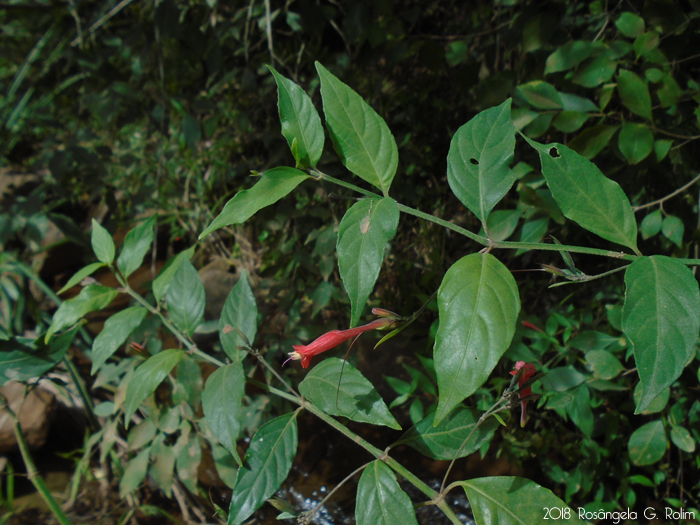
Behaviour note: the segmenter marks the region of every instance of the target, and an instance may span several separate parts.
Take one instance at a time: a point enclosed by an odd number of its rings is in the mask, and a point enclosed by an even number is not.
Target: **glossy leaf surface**
[[[255,337],[257,332],[257,319],[258,311],[256,301],[248,281],[247,274],[243,269],[238,281],[229,294],[224,305],[219,322],[219,335],[224,350],[232,361],[237,361],[241,359],[239,347],[247,345],[233,328],[234,327],[241,331],[246,337],[250,345],[254,344]]]
[[[446,272],[438,292],[438,303],[440,323],[435,342],[434,355],[439,391],[439,401],[434,423],[438,425],[461,401],[471,395],[485,382],[512,340],[520,307],[518,288],[513,277],[506,267],[492,255],[476,253],[463,257]]]
[[[265,172],[251,189],[240,191],[227,203],[222,211],[206,229],[200,235],[198,239],[202,239],[214,231],[226,226],[243,223],[261,209],[275,203],[287,195],[310,176],[297,169],[288,167],[277,167]]]
[[[169,315],[174,324],[187,335],[191,335],[201,322],[204,314],[205,304],[205,290],[197,271],[187,258],[183,258],[168,288],[166,299]]]
[[[671,385],[681,374],[693,353],[700,329],[700,291],[696,280],[691,270],[677,260],[662,256],[638,258],[625,272],[626,292],[622,315],[622,329],[633,345],[636,365],[644,390],[644,394],[634,413],[641,413],[663,389]]]
[[[385,121],[358,94],[328,71],[320,63],[316,62],[316,68],[321,80],[321,92],[323,100],[323,108],[328,129],[336,151],[347,169],[379,189],[387,196],[398,166],[398,149],[394,138]]]
[[[515,180],[515,176],[510,170],[509,165],[513,157],[515,144],[515,129],[511,120],[511,99],[498,106],[481,112],[466,124],[458,129],[451,142],[447,161],[448,165],[447,172],[448,182],[453,192],[464,205],[484,223],[492,209],[509,191]]]
[[[94,374],[117,350],[126,340],[129,335],[138,327],[148,313],[146,308],[139,306],[134,306],[123,310],[109,317],[105,323],[103,329],[94,340],[92,348],[92,365],[91,374]]]
[[[312,167],[316,165],[322,153],[324,142],[324,132],[320,118],[310,98],[297,84],[281,75],[273,68],[268,66],[275,78],[278,88],[278,107],[283,135],[286,139],[291,149],[299,168]]]
[[[242,365],[240,360],[217,369],[207,380],[202,395],[202,407],[210,429],[219,442],[231,453],[239,465],[241,464],[236,447],[236,441],[239,435],[241,426],[241,405],[245,388],[245,378]]]
[[[149,358],[135,370],[129,381],[126,394],[125,407],[125,426],[128,427],[131,417],[136,411],[144,400],[154,392],[158,386],[168,375],[179,362],[185,354],[182,350],[170,349],[161,352]]]
[[[355,518],[357,525],[418,525],[411,499],[400,487],[393,471],[383,461],[375,460],[367,466],[363,472],[358,484],[357,492]]]
[[[336,358],[329,358],[315,366],[299,386],[299,390],[302,395],[330,415],[346,417],[354,421],[387,426],[394,429],[401,430],[400,426],[391,414],[388,408],[371,383],[353,366],[346,361],[343,370],[342,381],[339,386],[340,373],[343,361]]]
[[[297,450],[297,432],[296,413],[284,415],[270,421],[258,430],[251,440],[251,444],[246,454],[243,466],[238,471],[229,510],[228,525],[241,525],[271,496],[275,493],[281,484],[287,477]]]
[[[356,325],[378,278],[382,264],[386,245],[396,234],[400,214],[396,202],[390,198],[382,199],[364,199],[354,204],[346,213],[339,226],[337,248],[339,269],[342,280],[351,302],[351,328]]]
[[[155,232],[156,216],[154,215],[127,233],[121,252],[117,260],[118,267],[125,278],[139,268],[150,248],[153,241]]]

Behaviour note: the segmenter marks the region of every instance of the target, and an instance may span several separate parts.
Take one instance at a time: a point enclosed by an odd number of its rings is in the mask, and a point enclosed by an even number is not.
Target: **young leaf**
[[[635,411],[636,415],[644,410],[664,388],[671,385],[681,374],[693,353],[700,329],[700,291],[692,271],[676,260],[661,255],[636,259],[625,272],[626,289],[622,321],[623,331],[633,345],[636,365],[645,392]]]
[[[205,290],[196,270],[187,258],[183,258],[178,269],[175,274],[166,294],[166,302],[171,321],[188,336],[192,334],[203,318],[205,306]]]
[[[117,260],[118,267],[122,274],[126,278],[139,268],[154,239],[154,229],[156,222],[156,215],[154,215],[138,226],[129,231],[126,236],[121,252]]]
[[[321,91],[326,122],[334,147],[345,167],[353,173],[381,190],[387,196],[398,166],[398,149],[394,138],[386,123],[358,94],[328,71],[317,61],[316,66],[321,82]]]
[[[393,525],[397,524],[418,525],[411,500],[398,484],[395,474],[383,461],[375,460],[366,467],[359,481],[357,491],[355,517],[357,525]]]
[[[88,265],[83,268],[74,274],[69,280],[56,294],[59,295],[81,282],[84,279],[89,276],[97,270],[107,265],[102,262],[97,262]]]
[[[357,324],[368,298],[374,287],[383,262],[385,246],[396,234],[400,214],[396,202],[390,198],[382,199],[364,199],[356,203],[347,211],[340,224],[337,243],[338,261],[342,282],[351,300],[351,328]]]
[[[632,72],[627,70],[620,70],[618,77],[618,83],[617,88],[623,104],[632,112],[648,120],[652,119],[651,99],[648,86],[639,76]]]
[[[45,341],[48,342],[53,334],[76,323],[81,318],[88,313],[94,311],[102,309],[109,305],[119,292],[112,288],[99,285],[91,285],[83,288],[79,294],[75,298],[65,301],[59,308],[54,315],[50,326],[45,337]]]
[[[310,98],[297,84],[281,75],[274,68],[267,66],[275,78],[278,88],[278,106],[283,136],[285,137],[294,155],[298,168],[315,167],[322,153],[324,142],[324,133],[320,118]]]
[[[600,170],[592,163],[566,146],[556,143],[544,145],[528,140],[533,147],[538,150],[542,166],[542,171],[554,198],[564,215],[588,230],[607,240],[626,246],[639,254],[636,241],[637,233],[637,224],[628,198],[618,184],[604,176]]]
[[[182,350],[170,349],[161,352],[151,357],[139,366],[134,372],[130,380],[127,388],[125,404],[125,426],[128,428],[131,418],[143,401],[154,392],[160,383],[164,380],[185,354]]]
[[[515,129],[511,120],[511,98],[499,106],[481,112],[458,130],[451,141],[447,162],[447,172],[448,182],[453,192],[464,205],[477,216],[482,223],[486,223],[488,215],[494,207],[510,189],[516,179],[508,166],[513,158],[515,143]]]
[[[146,308],[138,306],[134,306],[121,311],[111,316],[105,323],[103,329],[94,340],[92,348],[92,365],[91,374],[95,374],[98,370],[114,353],[126,340],[129,335],[141,324],[148,312]]]
[[[623,125],[618,138],[618,145],[621,151],[629,163],[633,165],[637,164],[646,158],[651,153],[654,143],[653,133],[646,124],[627,123]]]
[[[254,295],[249,285],[246,272],[242,271],[237,283],[229,294],[223,308],[219,322],[219,329],[220,339],[225,352],[232,361],[240,361],[239,345],[244,347],[245,343],[233,328],[240,330],[246,337],[251,346],[254,342],[257,330],[257,319],[258,311]]]
[[[172,281],[182,262],[185,257],[188,261],[193,257],[196,246],[193,246],[183,251],[168,261],[154,281],[152,287],[155,298],[159,302],[164,298]]]
[[[241,362],[240,360],[217,369],[207,380],[202,395],[202,405],[209,427],[216,438],[233,456],[238,464],[242,464],[237,452],[236,443],[241,427],[241,405],[245,387],[245,378]]]
[[[258,430],[251,440],[251,444],[247,452],[242,466],[238,471],[229,510],[228,525],[242,525],[268,498],[274,494],[288,475],[297,449],[297,434],[296,413],[284,415],[270,421]]]
[[[663,423],[660,419],[646,424],[636,430],[630,437],[628,443],[628,450],[632,461],[635,465],[642,466],[654,464],[664,456],[668,447],[668,441]]]
[[[438,427],[434,426],[434,413],[428,416],[406,432],[394,445],[405,444],[431,458],[439,460],[452,460],[466,438],[473,429],[481,414],[475,410],[460,406],[441,421]],[[480,449],[483,444],[490,441],[497,426],[496,420],[489,418],[477,429],[461,451],[459,458],[465,457]]]
[[[542,523],[544,515],[544,509],[557,509],[561,511],[562,522],[568,525],[585,525],[584,521],[578,518],[577,512],[568,507],[566,503],[553,494],[549,489],[545,488],[530,480],[518,477],[506,476],[497,476],[458,482],[464,489],[471,505],[476,523],[481,524],[497,523],[501,525],[518,525]]]
[[[110,264],[113,262],[115,254],[115,247],[112,237],[107,230],[94,219],[92,219],[92,228],[91,243],[94,252],[99,261],[106,264]]]
[[[329,415],[343,416],[355,421],[387,426],[394,429],[400,430],[401,428],[374,387],[354,366],[346,361],[343,370],[342,381],[338,387],[343,360],[335,358],[328,358],[313,368],[299,386],[299,390],[302,395]]]
[[[275,203],[287,195],[310,176],[297,169],[288,167],[277,167],[265,172],[251,189],[240,191],[227,203],[222,211],[206,229],[199,236],[200,240],[214,231],[230,225],[243,223],[261,209]]]
[[[514,334],[520,303],[518,289],[514,279],[506,267],[492,255],[476,253],[463,257],[446,272],[438,292],[439,326],[435,342],[434,355],[439,391],[439,401],[434,422],[435,427],[464,399],[473,394],[486,380],[508,347]]]

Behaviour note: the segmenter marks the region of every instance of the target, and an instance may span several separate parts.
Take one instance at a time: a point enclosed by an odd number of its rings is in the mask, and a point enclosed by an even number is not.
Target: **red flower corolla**
[[[370,330],[387,328],[395,323],[395,319],[387,318],[380,318],[366,325],[346,330],[333,330],[319,337],[315,340],[307,345],[293,345],[294,352],[289,353],[289,360],[301,360],[302,368],[308,368],[311,358],[316,355],[331,349],[348,340]]]
[[[524,369],[519,379],[518,383],[520,387],[534,375],[535,375],[537,371],[535,365],[530,363],[526,363],[523,361],[518,361],[515,366],[515,370],[510,372],[511,375],[516,375],[523,367]],[[526,408],[527,410],[528,397],[532,395],[532,390],[530,385],[525,388],[519,388],[519,397],[521,400],[521,427],[525,426],[527,417]]]

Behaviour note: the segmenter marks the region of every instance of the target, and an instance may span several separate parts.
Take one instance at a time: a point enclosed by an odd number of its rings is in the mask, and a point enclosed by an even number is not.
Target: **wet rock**
[[[11,410],[18,414],[21,427],[26,441],[30,449],[38,449],[45,443],[49,428],[50,416],[54,403],[54,395],[40,388],[29,389],[26,384],[10,381],[0,388],[0,395],[4,396]],[[6,452],[16,449],[17,443],[14,431],[14,421],[6,409],[0,409],[0,452]]]

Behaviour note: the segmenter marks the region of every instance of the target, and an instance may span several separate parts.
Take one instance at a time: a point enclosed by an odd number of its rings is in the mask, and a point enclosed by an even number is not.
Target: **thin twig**
[[[358,468],[347,476],[335,487],[329,492],[327,496],[320,501],[309,513],[304,515],[302,519],[301,523],[309,523],[313,518],[320,508],[322,508],[326,501],[330,499],[334,494],[338,490],[347,482],[358,473],[364,470],[371,462],[368,462]]]
[[[632,207],[632,210],[635,212],[655,205],[660,204],[673,197],[681,193],[694,184],[700,180],[700,174],[692,180],[683,186],[679,188],[670,194],[664,197],[643,205]]]

